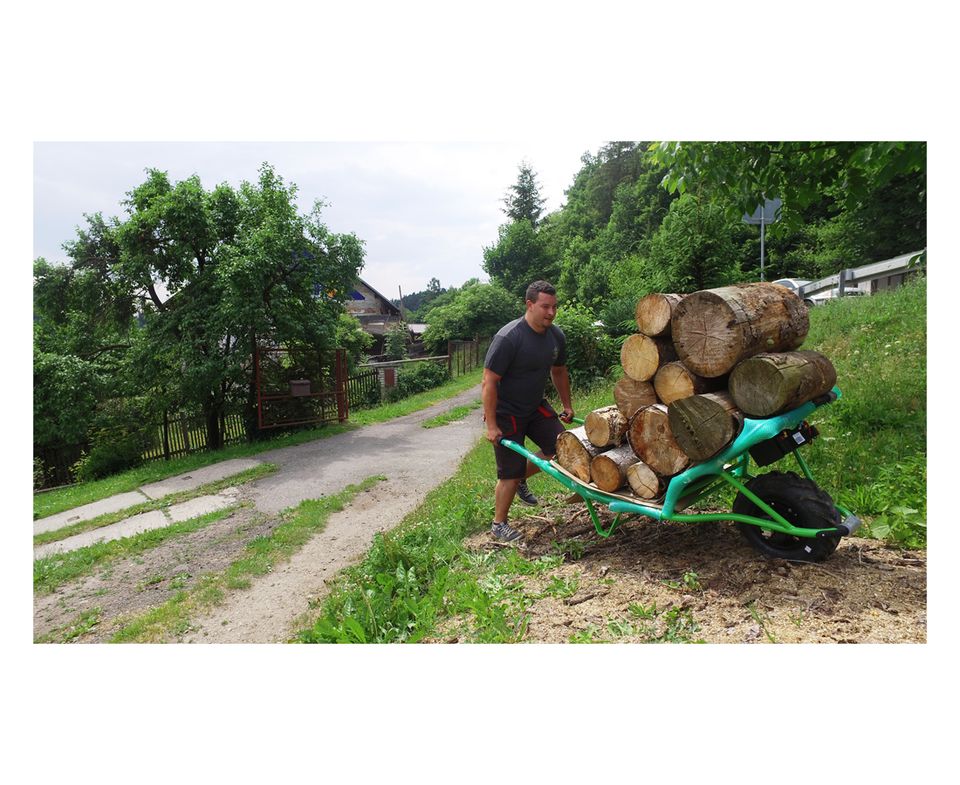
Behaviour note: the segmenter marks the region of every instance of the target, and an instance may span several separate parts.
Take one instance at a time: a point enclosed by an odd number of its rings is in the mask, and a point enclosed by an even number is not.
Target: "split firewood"
[[[656,404],[638,410],[630,420],[628,426],[628,440],[636,455],[655,472],[662,477],[670,477],[690,466],[690,459],[677,443],[670,429],[667,407],[662,404]]]
[[[653,384],[647,381],[638,381],[624,375],[616,384],[613,393],[617,406],[625,418],[629,419],[638,409],[659,402]]]
[[[674,310],[671,326],[673,343],[679,359],[694,373],[711,378],[721,376],[731,371],[737,363],[759,353],[792,351],[801,345],[809,329],[809,318],[807,308],[796,294],[785,287],[770,283],[752,283],[701,291],[685,296]]]
[[[646,464],[639,460],[628,467],[626,474],[627,482],[634,494],[643,499],[656,499],[664,493],[664,485],[659,476]]]
[[[608,492],[615,492],[624,486],[627,482],[627,468],[639,460],[629,444],[625,444],[598,455],[591,461],[591,472],[592,482],[601,490]]]
[[[724,388],[727,377],[723,376],[712,379],[695,374],[679,361],[675,361],[663,365],[657,372],[654,378],[654,386],[656,395],[662,403],[668,405],[676,400],[694,395],[710,392]]]
[[[584,426],[587,438],[595,446],[601,448],[617,446],[623,442],[627,427],[627,420],[615,404],[595,410],[586,416]]]
[[[602,450],[590,442],[586,435],[585,425],[561,432],[558,436],[556,443],[556,460],[566,470],[586,483],[591,481],[590,467],[592,459],[599,455]]]
[[[730,393],[738,408],[750,417],[767,417],[790,410],[830,391],[837,382],[836,370],[830,360],[822,354],[812,351],[799,351],[784,353],[762,353],[739,363],[731,374],[729,382]]]
[[[673,310],[683,297],[679,294],[652,293],[645,296],[636,304],[635,317],[639,332],[651,337],[669,337],[671,330],[671,319]]]
[[[724,391],[691,396],[674,401],[668,408],[668,417],[673,437],[687,456],[694,461],[707,460],[721,451],[739,434],[743,424],[743,416],[729,394]]]
[[[639,333],[630,336],[626,339],[621,349],[621,362],[625,375],[637,381],[649,381],[654,377],[658,369],[666,363],[677,359],[677,354],[671,341],[666,338],[655,338]]]

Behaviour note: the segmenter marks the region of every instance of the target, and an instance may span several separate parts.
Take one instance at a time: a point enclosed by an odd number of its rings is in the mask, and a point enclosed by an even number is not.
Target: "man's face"
[[[550,295],[542,292],[538,292],[536,301],[526,300],[526,307],[535,328],[542,330],[546,329],[552,324],[557,312],[557,299],[555,295]]]

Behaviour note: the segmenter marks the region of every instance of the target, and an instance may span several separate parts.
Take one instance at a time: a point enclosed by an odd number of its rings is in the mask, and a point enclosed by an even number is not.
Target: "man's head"
[[[526,312],[525,317],[532,328],[538,332],[543,332],[553,323],[557,310],[556,289],[549,283],[541,279],[530,284],[526,291]]]

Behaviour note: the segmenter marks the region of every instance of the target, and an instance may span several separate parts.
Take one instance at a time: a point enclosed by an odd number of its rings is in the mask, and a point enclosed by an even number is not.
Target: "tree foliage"
[[[427,314],[428,326],[423,337],[424,344],[432,352],[445,350],[447,340],[469,340],[491,336],[505,324],[523,314],[522,299],[495,283],[485,284],[474,280],[468,282],[460,289],[455,292],[450,302],[435,307]]]
[[[540,196],[540,189],[536,174],[527,162],[520,164],[517,182],[510,187],[503,201],[505,208],[503,212],[514,222],[526,220],[535,228],[538,224],[546,201]]]

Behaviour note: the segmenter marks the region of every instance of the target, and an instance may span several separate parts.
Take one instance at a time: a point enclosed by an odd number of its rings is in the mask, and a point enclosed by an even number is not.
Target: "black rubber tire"
[[[840,525],[840,515],[831,497],[813,482],[794,473],[770,472],[750,480],[745,486],[796,527],[819,529]],[[764,529],[753,524],[738,522],[741,535],[754,548],[766,557],[779,558],[795,561],[820,562],[829,557],[837,548],[841,536],[803,538]],[[767,515],[740,492],[732,505],[735,513],[770,519]]]

